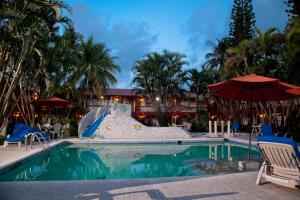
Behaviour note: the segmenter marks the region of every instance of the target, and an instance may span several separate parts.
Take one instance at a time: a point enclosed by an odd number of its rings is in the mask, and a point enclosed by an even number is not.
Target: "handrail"
[[[36,137],[41,145],[43,146],[43,150],[45,151],[50,148],[49,147],[49,146],[42,134],[39,132],[34,132],[27,134],[25,137],[25,147],[27,152],[27,140],[29,136],[31,136],[30,141],[30,150],[32,147],[32,142],[34,139],[34,137]],[[41,137],[44,142],[43,144],[40,139]]]

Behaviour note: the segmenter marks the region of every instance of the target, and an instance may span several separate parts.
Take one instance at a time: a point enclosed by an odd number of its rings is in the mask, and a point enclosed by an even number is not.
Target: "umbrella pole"
[[[253,124],[251,123],[253,123],[253,119],[252,106],[253,101],[251,97],[251,101],[250,106],[251,111],[250,114],[251,112],[250,121],[251,131],[249,135],[248,151],[248,161],[250,161],[251,157],[251,144],[252,130],[253,126],[252,128]]]

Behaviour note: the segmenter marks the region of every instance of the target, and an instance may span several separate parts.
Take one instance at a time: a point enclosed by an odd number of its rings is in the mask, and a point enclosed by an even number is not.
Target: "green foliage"
[[[294,18],[295,17],[300,17],[300,1],[298,0],[287,0],[286,3],[289,9],[286,10],[286,11],[290,17]]]
[[[6,136],[0,135],[0,145],[4,145],[3,144],[6,138]]]
[[[203,112],[198,112],[198,116],[199,116],[197,120],[196,118],[192,120],[192,123],[191,132],[207,132],[208,130],[208,114],[209,113],[201,111]]]
[[[234,0],[231,16],[230,30],[229,35],[230,35],[234,46],[243,40],[252,38],[253,34],[254,34],[255,20],[255,16],[253,11],[252,0]]]
[[[74,120],[70,120],[70,127],[68,132],[68,136],[74,137],[78,137],[78,121]]]
[[[94,43],[93,38],[89,37],[86,42],[81,38],[78,52],[79,50],[79,57],[78,64],[75,71],[68,77],[68,81],[73,85],[77,85],[82,93],[84,108],[85,112],[87,109],[87,101],[88,97],[93,98],[95,93],[99,98],[106,88],[118,82],[117,81],[114,75],[115,73],[120,71],[120,67],[113,62],[115,58],[110,56],[109,51],[104,44],[98,43]]]
[[[220,70],[220,71],[224,70],[224,65],[226,57],[226,50],[232,46],[232,43],[231,38],[227,37],[225,37],[220,40],[217,40],[216,46],[214,48],[213,52],[210,52],[205,55],[206,59],[208,59],[204,64],[204,68],[207,69],[213,69]]]
[[[171,107],[170,100],[171,99],[182,96],[184,91],[183,87],[186,81],[186,72],[182,70],[182,66],[187,65],[187,61],[185,60],[185,56],[175,52],[164,50],[162,53],[154,52],[148,54],[141,60],[136,62],[133,68],[134,77],[132,83],[135,87],[138,92],[143,94],[149,99],[152,106],[155,111],[160,125],[163,126],[167,126],[168,122],[169,115],[168,113]]]
[[[3,125],[14,108],[21,100],[26,103],[26,92],[24,91],[39,89],[40,82],[35,78],[41,74],[48,76],[47,70],[45,64],[50,56],[47,56],[48,49],[48,45],[53,42],[58,35],[59,31],[59,24],[69,24],[69,19],[61,15],[62,10],[67,8],[63,2],[51,0],[30,0],[26,1],[22,0],[0,1],[0,42],[1,46],[0,59],[0,69],[1,73],[0,80],[0,124]],[[30,116],[30,111],[23,114]],[[48,81],[45,86],[49,86]]]

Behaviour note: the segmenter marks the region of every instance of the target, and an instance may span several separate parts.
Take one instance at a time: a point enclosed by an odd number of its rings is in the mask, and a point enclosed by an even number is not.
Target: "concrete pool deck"
[[[23,182],[0,182],[0,199],[28,199],[32,200],[37,199],[41,199],[45,200],[52,199],[78,199],[82,200],[91,199],[169,199],[181,200],[202,199],[287,199],[291,200],[295,199],[299,199],[300,191],[279,186],[270,183],[259,186],[254,183],[257,176],[257,172],[244,172],[240,173],[214,176],[204,177],[183,177],[161,178],[141,179],[107,180],[79,181],[45,181]],[[18,148],[17,145],[10,145],[6,148],[0,147],[0,169],[6,166],[10,165],[39,152],[43,151],[42,146],[36,144],[29,151],[25,151],[25,147]],[[103,140],[98,143],[126,143],[149,142],[177,142],[177,140]],[[199,136],[182,140],[188,142],[220,141],[224,138],[210,138],[203,136]],[[84,142],[96,142],[91,140],[81,140],[77,138],[69,138],[57,141],[51,141],[49,144],[50,147],[66,141],[75,143]],[[242,135],[238,137],[230,138],[231,141],[248,144],[248,135]]]
[[[4,182],[0,183],[0,199],[11,200],[19,199],[28,200],[26,199],[35,200],[39,199],[48,200],[72,199],[79,200],[85,200],[89,199],[98,200],[102,199],[113,200],[131,199],[144,200],[152,199],[159,200],[166,200],[170,199],[179,200],[205,199],[214,200],[222,199],[245,200],[255,199],[260,200],[279,199],[298,200],[300,195],[300,190],[297,190],[279,186],[269,183],[264,184],[259,186],[254,183],[258,172],[247,172],[241,173],[223,175],[206,177],[181,177],[167,178],[145,179],[113,180],[77,181],[65,181],[9,182]]]

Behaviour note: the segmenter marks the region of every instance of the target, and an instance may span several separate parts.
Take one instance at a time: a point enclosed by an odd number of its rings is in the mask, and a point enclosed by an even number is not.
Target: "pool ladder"
[[[34,141],[34,137],[35,139],[36,137],[39,142],[41,146],[42,145],[44,152],[50,151],[48,150],[49,148],[49,146],[46,140],[40,132],[33,132],[28,134],[27,134],[25,138],[25,147],[27,152],[27,146],[28,148],[27,142],[29,137],[30,141],[30,150],[32,147],[32,141]],[[41,140],[42,138],[43,142]]]

